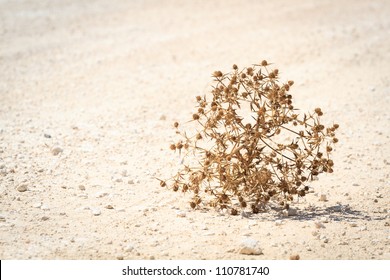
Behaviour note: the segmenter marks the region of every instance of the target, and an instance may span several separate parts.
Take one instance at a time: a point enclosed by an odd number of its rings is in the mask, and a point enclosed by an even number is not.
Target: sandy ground
[[[287,259],[294,253],[303,259],[390,259],[390,158],[390,113],[390,5],[388,1],[125,1],[116,0],[77,1],[12,1],[0,0],[0,259]],[[192,211],[188,204],[188,196],[161,188],[154,176],[166,178],[178,171],[179,156],[167,148],[175,136],[172,122],[189,120],[195,105],[194,96],[209,92],[212,72],[216,70],[229,71],[233,62],[243,68],[264,59],[274,63],[284,81],[291,79],[296,82],[292,90],[296,106],[306,113],[319,105],[325,113],[324,124],[340,123],[339,142],[334,153],[335,171],[312,183],[315,192],[293,206],[299,210],[297,216],[282,217],[276,212],[247,216],[231,216],[215,211]],[[238,252],[241,241],[255,240],[262,251],[262,255],[243,255]],[[318,201],[321,194],[327,195],[327,201]]]

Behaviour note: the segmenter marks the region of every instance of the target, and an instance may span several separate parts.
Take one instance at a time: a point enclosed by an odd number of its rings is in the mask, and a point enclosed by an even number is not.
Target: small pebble
[[[317,229],[324,228],[326,227],[321,223],[322,222],[317,221],[315,222],[314,223],[314,224]]]
[[[319,200],[320,201],[326,202],[327,200],[327,196],[325,194],[321,194]]]
[[[113,181],[119,183],[123,182],[123,179],[119,177],[115,177],[114,176]]]
[[[50,209],[46,204],[42,204],[40,208],[45,211],[50,210]]]
[[[99,216],[101,213],[100,209],[96,208],[92,209],[91,210],[93,215],[95,216]]]
[[[349,224],[351,228],[352,227],[357,227],[357,223],[353,222]]]
[[[134,184],[134,180],[130,179],[129,181],[128,179],[128,184]]]
[[[50,134],[46,134],[45,132],[44,137],[47,138],[51,138],[51,135]]]
[[[177,217],[186,217],[186,213],[183,211],[177,211],[176,213]]]
[[[239,248],[239,252],[240,254],[249,255],[258,255],[262,254],[262,250],[259,247],[258,241],[253,239],[247,238],[242,241]]]
[[[18,186],[17,189],[19,192],[24,192],[28,190],[28,189],[26,184],[22,184]]]
[[[323,223],[328,223],[329,221],[330,220],[326,217],[321,217],[320,221]]]
[[[96,193],[95,196],[97,198],[101,198],[108,195],[108,193],[106,192],[101,191],[101,192]]]
[[[50,219],[48,218],[50,217],[44,216],[40,219],[43,221],[46,221]]]
[[[123,260],[125,258],[121,255],[119,255],[115,258],[117,258],[117,260]]]
[[[104,207],[107,209],[113,209],[115,208],[111,205],[109,204]]]
[[[59,147],[54,147],[51,149],[51,153],[54,155],[57,155],[62,152],[63,152],[63,149]]]
[[[79,185],[79,189],[83,191],[86,190],[85,186],[83,185]]]
[[[297,254],[292,254],[294,255],[290,255],[289,259],[292,260],[299,260],[300,258],[301,257]]]
[[[133,246],[130,244],[126,246],[125,249],[126,252],[132,252],[134,250],[134,246]]]
[[[40,208],[42,205],[42,203],[40,202],[33,204],[33,207],[36,208]]]
[[[280,226],[284,223],[283,222],[282,220],[276,220],[275,223],[275,225]]]

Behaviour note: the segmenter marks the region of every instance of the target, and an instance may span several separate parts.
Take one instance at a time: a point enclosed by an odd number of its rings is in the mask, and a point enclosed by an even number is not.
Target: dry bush
[[[320,108],[316,108],[313,113],[300,116],[294,107],[290,91],[293,81],[285,83],[279,82],[278,69],[270,69],[268,62],[263,60],[260,64],[239,70],[235,64],[231,73],[225,74],[218,70],[213,73],[214,84],[210,100],[205,96],[196,96],[197,108],[192,117],[198,128],[198,132],[191,137],[179,130],[179,123],[175,122],[174,126],[181,139],[176,143],[170,144],[170,149],[184,154],[185,158],[191,156],[198,160],[193,165],[184,164],[182,169],[168,181],[160,180],[160,185],[176,191],[193,193],[190,203],[192,208],[198,208],[202,205],[229,209],[232,215],[238,214],[239,209],[250,207],[254,214],[265,210],[269,200],[276,201],[286,210],[295,197],[304,197],[309,189],[308,183],[322,172],[332,173],[334,163],[330,157],[333,144],[339,142],[335,135],[338,124],[327,128],[319,122],[323,113]]]

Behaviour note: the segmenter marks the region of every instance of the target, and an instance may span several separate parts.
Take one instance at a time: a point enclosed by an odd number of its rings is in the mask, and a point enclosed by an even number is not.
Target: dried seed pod
[[[180,150],[181,149],[183,148],[183,144],[180,142],[176,144],[176,148]]]
[[[223,76],[223,73],[220,71],[215,71],[213,74],[213,76],[219,78]]]
[[[322,110],[320,109],[322,108],[317,108],[316,107],[315,112],[318,116],[322,116],[323,114]]]

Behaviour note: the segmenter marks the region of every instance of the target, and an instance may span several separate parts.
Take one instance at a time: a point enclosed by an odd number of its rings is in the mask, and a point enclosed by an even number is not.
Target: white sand
[[[390,75],[390,5],[388,1],[248,1],[244,4],[237,1],[99,1],[65,1],[0,1],[0,259],[287,259],[293,254],[299,254],[301,259],[390,259],[390,201],[389,197],[390,149]],[[189,197],[161,188],[153,176],[167,177],[177,170],[178,155],[167,149],[174,136],[173,121],[186,121],[192,116],[195,95],[209,92],[212,71],[216,70],[229,71],[233,62],[244,68],[263,59],[275,63],[283,79],[296,81],[292,91],[296,106],[305,112],[321,106],[325,124],[340,123],[339,142],[334,154],[335,173],[320,176],[312,185],[315,191],[294,207],[300,210],[297,216],[282,219],[274,212],[247,217],[219,215],[216,211],[192,211],[188,204]],[[262,255],[250,256],[237,253],[244,238],[256,240],[263,251]],[[320,194],[326,194],[328,201],[318,202]],[[314,223],[322,220],[325,227],[317,229]],[[59,155],[53,155],[50,149],[58,147]],[[24,185],[28,190],[20,193],[17,188]]]

